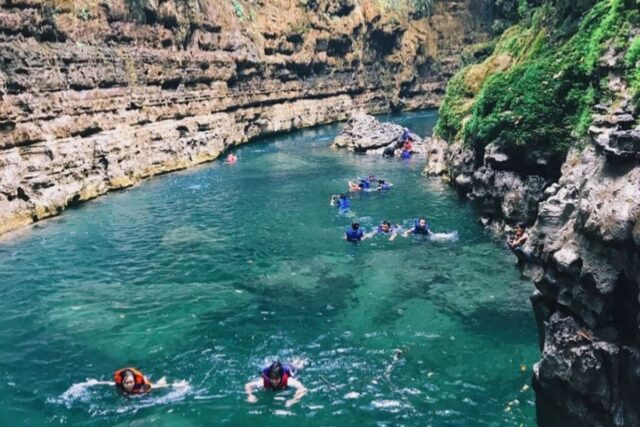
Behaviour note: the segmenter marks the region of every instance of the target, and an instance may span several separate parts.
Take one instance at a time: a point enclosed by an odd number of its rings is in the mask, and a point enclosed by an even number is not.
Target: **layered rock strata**
[[[461,47],[484,38],[485,23],[475,18],[469,0],[437,3],[433,16],[417,20],[381,7],[373,0],[325,0],[309,2],[182,1],[88,1],[0,0],[0,219],[0,234],[63,211],[66,206],[133,184],[146,177],[183,168],[216,158],[223,150],[262,135],[347,119],[353,110],[362,109],[371,113],[438,106],[446,81],[459,66]]]

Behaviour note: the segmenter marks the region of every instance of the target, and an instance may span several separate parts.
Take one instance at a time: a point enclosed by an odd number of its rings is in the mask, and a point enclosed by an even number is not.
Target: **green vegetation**
[[[636,36],[632,42],[625,59],[625,65],[629,71],[627,77],[629,81],[632,92],[636,110],[640,111],[640,36]]]
[[[456,75],[449,83],[435,132],[448,141],[462,141],[467,145],[480,149],[490,143],[496,143],[509,153],[519,155],[535,150],[553,160],[562,159],[569,147],[586,134],[591,123],[592,107],[596,102],[613,101],[606,84],[602,84],[604,76],[598,69],[599,60],[610,50],[627,51],[625,62],[629,82],[638,100],[640,77],[638,62],[640,55],[640,38],[629,41],[630,22],[636,19],[635,0],[598,0],[585,14],[572,18],[576,11],[568,7],[565,17],[558,6],[562,1],[547,1],[535,8],[530,8],[525,0],[518,0],[518,16],[526,16],[521,23],[506,30],[498,41],[492,54],[482,63],[468,66]]]
[[[237,17],[242,21],[245,17],[245,12],[243,7],[241,3],[237,0],[232,0],[232,5],[235,13]]]

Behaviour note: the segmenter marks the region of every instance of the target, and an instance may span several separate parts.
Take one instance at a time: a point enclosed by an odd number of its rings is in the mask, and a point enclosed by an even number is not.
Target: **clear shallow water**
[[[530,286],[519,278],[509,253],[492,242],[477,223],[473,210],[438,180],[420,177],[422,165],[334,151],[327,147],[340,126],[328,126],[276,137],[236,150],[241,161],[232,167],[217,162],[195,170],[158,177],[132,189],[103,197],[45,222],[21,238],[0,244],[0,425],[159,425],[163,426],[236,425],[534,425],[533,393],[521,389],[529,383],[530,369],[537,356],[535,327],[528,300]],[[242,384],[257,375],[262,365],[275,357],[305,365],[298,376],[311,393],[289,411],[277,395],[260,393],[257,405],[246,404]],[[435,231],[458,231],[458,241],[432,242],[419,239],[369,240],[357,245],[342,241],[344,229],[354,216],[370,228],[382,219],[409,224],[420,214],[427,214]],[[170,382],[187,381],[189,385],[135,399],[121,398],[110,386],[84,384],[88,380],[108,382],[115,368],[135,365],[155,381],[165,374]],[[396,184],[389,193],[355,195],[350,215],[341,215],[328,205],[330,194],[345,189],[347,179],[372,172]],[[432,111],[392,117],[423,134],[429,133],[436,116]],[[393,363],[395,349],[403,349],[403,357]]]

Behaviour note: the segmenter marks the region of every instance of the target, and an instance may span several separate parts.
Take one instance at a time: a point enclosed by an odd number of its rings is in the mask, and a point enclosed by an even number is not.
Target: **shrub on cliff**
[[[613,45],[618,49],[627,49],[629,42],[628,34],[636,13],[633,3],[637,0],[599,0],[577,23],[569,22],[576,12],[559,8],[566,2],[548,2],[532,11],[528,24],[507,30],[498,43],[495,52],[484,63],[464,68],[449,84],[435,132],[449,141],[459,140],[480,150],[490,142],[499,145],[508,153],[519,155],[534,151],[551,160],[561,161],[570,146],[586,133],[591,121],[591,109],[594,103],[608,96],[604,79],[598,68],[598,63],[604,52]],[[629,69],[629,79],[636,92],[638,83],[637,58],[639,49],[634,41],[627,55],[626,65]],[[497,62],[501,67],[495,67],[496,60],[500,55],[509,57],[508,66],[504,66],[504,61]],[[474,73],[481,76],[479,84],[473,85],[470,78]],[[563,20],[558,14],[563,14],[567,17]],[[489,69],[481,72],[482,67]]]

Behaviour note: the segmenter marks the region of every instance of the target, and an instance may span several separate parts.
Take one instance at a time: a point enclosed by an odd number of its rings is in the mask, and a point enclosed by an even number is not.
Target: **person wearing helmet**
[[[289,407],[297,403],[307,392],[307,390],[302,383],[293,377],[293,370],[287,365],[280,364],[280,361],[275,361],[270,366],[263,368],[261,377],[244,385],[247,396],[247,402],[252,403],[257,402],[257,398],[252,392],[261,387],[266,390],[275,391],[285,390],[290,387],[296,390],[293,397],[285,402],[285,406]]]

